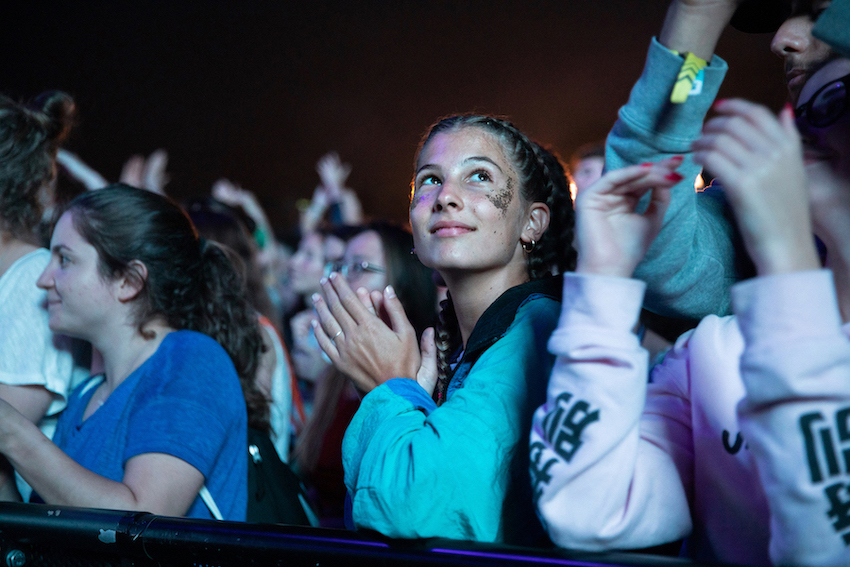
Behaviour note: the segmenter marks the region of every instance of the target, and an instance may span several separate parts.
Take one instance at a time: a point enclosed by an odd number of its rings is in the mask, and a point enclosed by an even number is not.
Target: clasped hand
[[[313,322],[314,331],[319,344],[338,370],[350,377],[359,391],[367,393],[387,380],[398,377],[415,379],[431,395],[436,383],[436,352],[433,328],[423,332],[421,344],[417,345],[416,333],[392,287],[388,285],[383,292],[374,291],[370,293],[362,287],[355,293],[340,274],[333,273],[321,283],[324,297],[314,293],[313,302],[317,317]]]

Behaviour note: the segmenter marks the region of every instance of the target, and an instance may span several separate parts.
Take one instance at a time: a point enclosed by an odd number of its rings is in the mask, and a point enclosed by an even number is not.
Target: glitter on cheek
[[[494,194],[487,197],[495,207],[501,211],[502,218],[506,216],[509,207],[513,199],[513,187],[514,183],[513,178],[508,177],[505,188]]]
[[[426,194],[423,192],[418,193],[414,192],[411,194],[410,205],[410,209],[411,211],[415,208],[422,202],[426,199]]]

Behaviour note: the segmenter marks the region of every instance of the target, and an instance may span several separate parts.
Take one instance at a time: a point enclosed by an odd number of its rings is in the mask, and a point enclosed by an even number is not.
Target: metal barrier
[[[278,565],[287,567],[348,565],[393,566],[444,565],[482,566],[557,565],[590,567],[594,566],[695,565],[690,562],[662,556],[620,553],[595,554],[553,549],[532,549],[445,540],[393,540],[374,534],[317,528],[186,519],[131,512],[0,502],[0,567],[77,566],[213,566]]]

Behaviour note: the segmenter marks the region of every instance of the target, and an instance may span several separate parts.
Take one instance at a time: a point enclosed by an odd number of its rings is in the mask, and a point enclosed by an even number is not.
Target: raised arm
[[[725,314],[730,311],[728,288],[738,279],[732,227],[724,215],[724,204],[718,192],[694,193],[694,181],[700,170],[690,154],[690,144],[699,137],[704,119],[714,100],[727,68],[723,60],[713,55],[714,47],[738,4],[733,0],[673,0],[658,39],[652,41],[643,74],[633,89],[629,101],[619,112],[619,118],[607,140],[606,167],[610,170],[679,155],[685,158],[679,170],[684,179],[673,189],[671,204],[658,237],[635,272],[635,277],[647,283],[645,307],[666,316],[696,319],[711,313]],[[687,52],[708,62],[684,102],[674,103],[670,100]]]
[[[784,109],[777,118],[766,108],[741,100],[729,100],[718,106],[719,117],[706,124],[706,136],[695,146],[697,157],[722,178],[746,244],[760,275],[732,289],[736,315],[746,343],[740,366],[747,395],[738,407],[741,429],[756,463],[771,512],[770,560],[783,565],[847,565],[850,560],[850,518],[846,502],[850,501],[850,471],[845,457],[850,409],[850,342],[847,325],[843,326],[831,272],[821,269],[811,232],[810,195],[823,195],[825,191],[842,196],[850,195],[850,179],[834,174],[825,187],[828,164],[817,163],[804,170],[802,151],[791,108]],[[845,227],[849,209],[843,196],[817,215],[827,228],[836,218],[839,231]]]
[[[563,307],[559,324],[549,343],[550,351],[557,356],[547,391],[547,401],[534,415],[530,454],[535,503],[553,541],[564,547],[596,550],[641,548],[672,542],[685,536],[691,529],[690,510],[691,463],[690,422],[686,392],[687,347],[683,342],[665,361],[666,380],[656,386],[652,396],[652,417],[647,419],[643,409],[647,398],[648,358],[633,331],[643,298],[644,283],[629,278],[661,224],[671,187],[680,177],[672,171],[680,161],[671,158],[651,166],[634,166],[607,173],[576,200],[576,230],[579,258],[576,273],[564,275]],[[638,200],[648,194],[649,206],[639,213]]]

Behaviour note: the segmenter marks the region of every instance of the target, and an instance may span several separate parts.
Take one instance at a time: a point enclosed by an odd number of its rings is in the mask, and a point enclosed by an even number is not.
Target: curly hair
[[[55,158],[59,147],[69,133],[74,121],[75,107],[73,99],[65,92],[51,91],[38,96],[29,104],[20,104],[4,96],[0,96],[0,231],[6,232],[17,238],[29,239],[42,214],[38,193],[53,181],[55,174]]]
[[[186,212],[166,197],[118,183],[97,191],[85,193],[74,199],[68,206],[74,229],[97,250],[100,274],[107,280],[122,276],[141,280],[141,291],[134,303],[135,322],[142,336],[150,336],[145,325],[159,316],[172,328],[198,331],[215,339],[230,356],[240,380],[248,412],[249,426],[265,431],[269,430],[268,401],[256,386],[256,372],[263,345],[257,318],[247,299],[242,261],[232,250],[200,238]],[[140,261],[147,269],[146,279],[134,269],[133,261]]]
[[[508,158],[518,173],[522,197],[528,202],[542,202],[548,206],[550,213],[549,227],[527,255],[527,266],[529,278],[533,280],[574,269],[576,260],[576,253],[572,245],[574,224],[574,214],[563,164],[555,154],[532,141],[508,120],[492,116],[464,114],[446,117],[434,124],[423,138],[418,148],[416,160],[432,138],[438,134],[471,127],[480,128],[494,135],[500,142]],[[436,393],[438,403],[443,403],[451,371],[449,364],[451,355],[461,346],[457,321],[450,295],[441,305],[440,323],[437,328],[436,339],[439,378]]]

